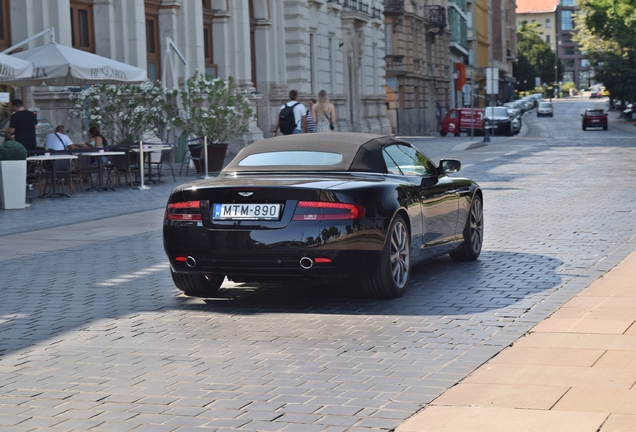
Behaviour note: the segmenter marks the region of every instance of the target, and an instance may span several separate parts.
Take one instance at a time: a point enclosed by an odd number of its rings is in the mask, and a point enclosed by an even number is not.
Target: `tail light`
[[[187,201],[185,202],[181,202],[169,203],[166,208],[165,219],[169,220],[184,221],[202,221],[201,208],[200,210],[201,202],[199,201]]]
[[[314,201],[299,201],[292,220],[348,220],[359,219],[364,216],[364,207],[360,205],[354,204],[330,202]]]

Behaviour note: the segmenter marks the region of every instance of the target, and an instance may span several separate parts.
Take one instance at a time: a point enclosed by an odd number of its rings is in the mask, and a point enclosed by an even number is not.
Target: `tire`
[[[583,123],[582,127],[582,131],[583,129],[585,132],[586,128],[586,127]]]
[[[171,274],[173,281],[177,288],[181,290],[185,295],[195,297],[208,298],[214,296],[219,289],[224,279],[224,275],[211,274],[207,275],[197,274],[186,274],[173,272],[171,268]]]
[[[410,234],[403,217],[399,215],[395,216],[390,225],[385,245],[381,254],[379,266],[375,274],[371,276],[365,276],[361,281],[361,286],[365,295],[373,297],[386,298],[396,298],[403,295],[407,286],[410,274]]]
[[[553,117],[553,114],[550,114],[550,117]]]
[[[483,243],[483,209],[482,200],[479,195],[475,195],[471,204],[469,213],[463,233],[464,241],[455,251],[450,253],[452,259],[460,261],[469,261],[476,260],[480,255]]]
[[[454,133],[455,138],[456,137],[460,136],[460,133]]]
[[[608,130],[608,126],[606,125],[604,125],[603,128],[603,130]]]
[[[510,137],[514,136],[514,133],[513,128],[511,123],[510,122],[508,131],[506,135]]]
[[[447,132],[443,131],[440,131],[440,135],[444,137],[445,136],[447,135]]]

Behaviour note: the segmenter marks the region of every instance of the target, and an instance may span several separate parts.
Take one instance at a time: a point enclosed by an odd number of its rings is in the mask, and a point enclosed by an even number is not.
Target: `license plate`
[[[592,118],[591,122],[595,123],[600,121],[596,119],[593,119]]]
[[[247,204],[213,204],[213,214],[212,218],[216,220],[279,220],[282,204],[258,204],[251,203]]]

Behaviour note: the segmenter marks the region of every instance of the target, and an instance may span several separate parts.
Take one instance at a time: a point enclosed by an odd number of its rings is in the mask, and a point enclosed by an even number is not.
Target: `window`
[[[545,28],[551,28],[551,21],[548,17],[545,21]]]
[[[587,59],[581,59],[580,62],[581,67],[589,67],[590,65],[590,61]]]
[[[9,0],[0,0],[0,47],[4,49],[4,48],[8,48],[11,46],[10,29],[9,22],[10,24],[9,4]]]
[[[238,166],[249,166],[253,167],[262,166],[321,166],[336,165],[343,161],[343,156],[338,153],[313,151],[280,151],[276,152],[269,152],[249,155],[239,162]]]
[[[577,5],[576,0],[561,0],[560,3],[561,6],[575,6]]]
[[[546,35],[546,43],[548,43],[549,45],[550,41],[550,35]]]
[[[390,145],[383,149],[383,156],[389,173],[394,174],[399,174],[409,176],[431,176],[438,174],[433,164],[421,153],[411,147],[400,145]]]
[[[564,66],[567,67],[574,67],[574,59],[568,59],[564,60]]]
[[[561,13],[561,30],[572,30],[573,28],[572,11],[570,10],[562,10]]]
[[[93,53],[95,52],[94,41],[93,18],[92,4],[79,1],[70,1],[71,29],[72,45],[74,48]]]
[[[161,79],[160,60],[159,22],[159,17],[158,15],[160,3],[156,1],[145,1],[145,20],[146,34],[147,70],[149,81],[155,81]]]
[[[214,15],[211,8],[211,0],[203,0],[203,21],[204,43],[204,58],[205,74],[214,77],[218,77],[218,66],[214,61],[213,36],[213,31],[212,26]]]
[[[564,50],[564,55],[574,55],[575,53],[575,47],[571,46],[569,47],[565,47]]]

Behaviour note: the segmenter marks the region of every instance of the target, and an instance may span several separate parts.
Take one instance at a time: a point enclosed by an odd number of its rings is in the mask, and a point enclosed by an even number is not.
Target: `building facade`
[[[384,20],[386,55],[386,84],[388,115],[394,133],[402,135],[424,135],[437,133],[442,115],[450,107],[451,97],[452,68],[449,58],[449,46],[450,36],[446,14],[448,6],[446,2],[440,2],[421,0],[412,1],[398,0],[384,0]]]
[[[387,134],[391,133],[386,114],[384,59],[383,1],[379,0],[363,2],[354,0],[59,0],[4,0],[2,21],[8,33],[3,42],[8,47],[50,27],[55,27],[57,42],[146,69],[150,80],[161,80],[162,63],[165,57],[169,37],[185,59],[190,77],[196,70],[223,78],[231,76],[251,95],[257,116],[248,133],[229,148],[234,152],[245,144],[271,135],[281,105],[288,100],[288,91],[295,88],[300,94],[300,101],[306,103],[322,89],[327,91],[336,108],[338,130]],[[27,105],[38,107],[41,114],[55,124],[69,124],[68,109],[68,88],[32,87],[26,94]],[[183,82],[186,77],[186,66],[177,60],[179,81]],[[44,41],[36,40],[22,48],[27,49],[42,45]],[[75,124],[74,132],[82,129]]]

